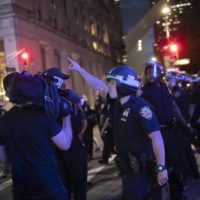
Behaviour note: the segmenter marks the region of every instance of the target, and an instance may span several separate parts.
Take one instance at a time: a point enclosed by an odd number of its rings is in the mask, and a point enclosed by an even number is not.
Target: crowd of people
[[[166,74],[161,63],[154,61],[148,62],[145,66],[143,74],[140,78],[133,68],[125,65],[115,67],[105,75],[104,81],[98,78],[88,72],[75,61],[68,57],[70,63],[69,70],[79,73],[83,78],[97,93],[97,98],[93,109],[88,103],[86,96],[72,93],[76,98],[72,97],[73,111],[64,116],[54,117],[48,115],[41,106],[36,105],[29,99],[19,104],[11,96],[13,77],[7,76],[4,80],[4,86],[6,93],[10,99],[9,106],[7,102],[1,106],[3,111],[0,121],[0,155],[5,171],[2,178],[6,177],[7,173],[12,172],[13,188],[12,192],[14,200],[30,200],[34,199],[41,200],[64,200],[68,199],[81,200],[86,200],[87,184],[87,163],[93,158],[94,144],[99,151],[100,147],[93,135],[94,128],[97,124],[103,143],[102,159],[97,162],[108,165],[110,154],[116,154],[115,160],[122,182],[122,199],[147,200],[157,200],[162,199],[163,188],[167,186],[169,190],[168,197],[172,200],[182,200],[187,199],[183,194],[185,181],[189,179],[196,179],[200,178],[193,150],[200,151],[200,80],[199,75],[191,79],[187,74],[171,72]],[[63,97],[67,96],[69,75],[62,73],[58,68],[51,68],[44,72],[45,76],[52,77],[52,83]]]

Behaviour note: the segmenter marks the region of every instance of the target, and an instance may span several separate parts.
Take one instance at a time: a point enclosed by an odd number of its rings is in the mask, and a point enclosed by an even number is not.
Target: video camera
[[[58,80],[53,77],[47,76],[43,74],[39,73],[33,75],[26,71],[24,71],[20,73],[18,72],[14,72],[8,75],[4,78],[3,83],[6,94],[11,102],[18,105],[25,106],[28,104],[32,104],[44,108],[46,113],[57,118],[63,117],[74,113],[74,104],[80,104],[81,98],[77,93],[70,89],[66,90],[62,90],[58,88],[56,84]]]

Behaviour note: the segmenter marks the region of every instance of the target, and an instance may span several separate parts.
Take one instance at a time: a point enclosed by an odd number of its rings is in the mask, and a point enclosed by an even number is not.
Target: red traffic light
[[[176,44],[170,44],[169,46],[169,50],[173,53],[174,53],[178,52],[178,45]]]
[[[28,52],[24,52],[21,54],[21,58],[24,60],[28,60],[30,56]]]

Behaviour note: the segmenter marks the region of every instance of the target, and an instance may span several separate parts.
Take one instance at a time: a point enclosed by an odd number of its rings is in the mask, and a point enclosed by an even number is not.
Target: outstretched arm
[[[106,93],[108,92],[108,88],[104,81],[99,79],[88,72],[84,69],[76,62],[70,58],[68,56],[68,59],[70,62],[69,70],[75,71],[79,73],[90,86],[95,90],[101,92]]]

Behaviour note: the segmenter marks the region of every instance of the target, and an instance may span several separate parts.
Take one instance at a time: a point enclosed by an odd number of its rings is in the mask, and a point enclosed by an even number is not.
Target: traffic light
[[[28,60],[30,56],[29,55],[27,52],[23,52],[21,55],[21,58],[24,60]]]
[[[21,56],[20,56],[23,64],[24,66],[28,66],[30,63],[30,57],[31,57],[29,52],[25,50],[21,53]]]
[[[163,47],[163,48],[165,52],[165,54],[171,57],[171,59],[176,60],[179,58],[179,45],[176,43],[170,43],[166,45]]]
[[[176,44],[170,44],[169,47],[170,52],[173,53],[177,53],[178,51],[178,45]]]

